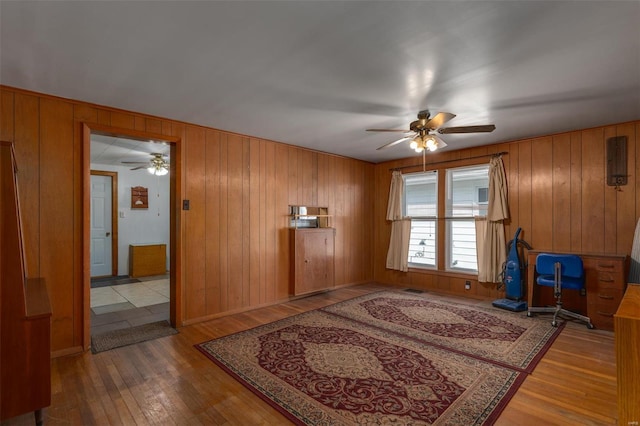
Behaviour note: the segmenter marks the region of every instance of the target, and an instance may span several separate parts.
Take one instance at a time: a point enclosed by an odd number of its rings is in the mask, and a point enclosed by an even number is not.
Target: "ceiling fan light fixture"
[[[149,173],[158,176],[163,176],[169,173],[168,168],[168,164],[162,157],[164,156],[161,154],[152,154],[154,157],[151,162],[147,170]]]
[[[420,153],[426,150],[430,151],[434,151],[441,146],[440,145],[438,139],[432,135],[426,135],[422,134],[415,137],[410,144],[410,148],[414,150],[416,153]]]
[[[168,170],[166,167],[158,165],[153,165],[149,167],[148,166],[147,170],[150,174],[159,176],[163,176],[167,174],[168,174]]]
[[[438,147],[438,142],[434,137],[430,136],[427,136],[425,140],[425,147],[430,151],[435,151]]]

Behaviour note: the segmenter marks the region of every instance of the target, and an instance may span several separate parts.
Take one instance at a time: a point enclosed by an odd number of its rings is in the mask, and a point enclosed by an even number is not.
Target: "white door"
[[[110,176],[95,175],[91,175],[91,202],[90,225],[91,239],[90,254],[91,262],[90,271],[92,277],[112,275],[112,188],[111,190],[112,181]]]

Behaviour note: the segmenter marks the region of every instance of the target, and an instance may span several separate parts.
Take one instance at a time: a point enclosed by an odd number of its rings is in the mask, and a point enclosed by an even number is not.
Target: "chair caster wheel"
[[[595,328],[593,324],[589,323],[587,324],[587,328],[591,330]]]
[[[531,312],[527,312],[527,317],[531,317],[529,318],[533,317],[533,314]]]
[[[551,325],[554,327],[557,327],[558,325],[557,321],[552,321]]]

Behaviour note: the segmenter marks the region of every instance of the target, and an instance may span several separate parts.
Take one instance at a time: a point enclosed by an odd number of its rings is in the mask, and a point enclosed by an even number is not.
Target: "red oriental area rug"
[[[487,318],[491,311],[453,303],[448,310],[446,302],[438,301],[436,306],[421,306],[422,310],[434,310],[431,315],[421,316],[404,309],[403,315],[419,319],[418,333],[410,333],[407,322],[388,320],[380,308],[367,320],[362,317],[354,319],[344,313],[351,302],[355,308],[368,301],[384,305],[430,300],[423,296],[389,292],[381,292],[343,302],[321,310],[312,311],[197,345],[198,349],[218,365],[297,424],[323,425],[390,424],[434,425],[439,424],[471,425],[492,424],[525,378],[525,370],[551,343],[555,333],[528,333],[526,324],[497,324]],[[454,339],[463,339],[467,344],[476,340],[468,334],[479,333],[482,340],[510,341],[499,351],[488,351],[483,344],[471,343],[469,347],[455,349],[453,344],[445,344],[448,333]],[[461,326],[451,326],[446,334],[437,327],[428,328],[425,318],[439,317],[438,324],[464,323],[474,332],[465,332]],[[504,352],[530,355],[504,359],[490,360],[493,355]],[[480,329],[472,328],[472,324],[483,324]],[[523,344],[527,350],[514,349]],[[527,318],[536,324],[536,318]]]
[[[359,297],[335,304],[321,310],[406,336],[413,339],[498,364],[530,373],[564,327],[564,322],[558,327],[553,327],[547,317],[527,317],[526,312],[516,313],[491,307],[485,308],[472,305],[439,300],[435,296],[384,291]]]

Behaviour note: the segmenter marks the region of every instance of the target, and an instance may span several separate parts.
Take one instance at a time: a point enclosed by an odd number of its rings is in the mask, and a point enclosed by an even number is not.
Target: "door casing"
[[[173,327],[179,327],[183,325],[182,298],[182,258],[181,225],[182,175],[181,157],[182,153],[182,142],[180,137],[109,126],[93,123],[82,123],[83,148],[82,152],[83,200],[82,208],[83,222],[83,284],[82,317],[83,337],[82,346],[85,351],[90,349],[91,342],[90,329],[90,218],[90,149],[92,133],[126,138],[143,142],[162,142],[170,144],[171,159],[170,164],[170,305],[170,322]]]

